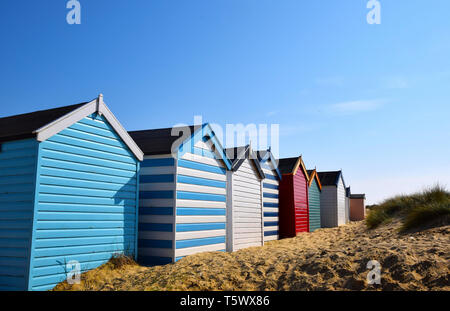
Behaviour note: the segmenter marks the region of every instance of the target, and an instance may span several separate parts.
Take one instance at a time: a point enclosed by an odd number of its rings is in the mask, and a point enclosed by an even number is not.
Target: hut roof
[[[40,142],[44,141],[86,117],[95,113],[101,114],[107,120],[109,124],[128,147],[138,160],[143,161],[143,153],[127,132],[122,126],[103,101],[103,95],[101,94],[96,98],[89,102],[29,113],[6,117],[0,119],[0,143],[17,140],[31,138],[35,138]]]
[[[268,150],[261,150],[256,152],[259,160],[262,163],[267,161],[270,160],[273,166],[277,176],[280,181],[282,178],[282,174],[279,168],[279,164],[278,162],[269,148]]]
[[[309,178],[309,185],[310,187],[314,179],[316,179],[318,185],[320,190],[322,190],[322,185],[316,169],[312,170],[307,170]]]
[[[187,127],[178,127],[157,129],[134,131],[129,132],[130,135],[143,151],[145,155],[170,154],[172,151],[172,145],[188,130],[190,138],[194,131],[202,126],[189,126]]]
[[[350,197],[352,199],[366,199],[366,195],[364,194],[351,194]]]
[[[264,179],[265,175],[262,169],[256,153],[252,150],[250,145],[243,146],[230,148],[225,149],[225,152],[228,158],[232,163],[231,168],[232,171],[237,171],[242,164],[243,164],[246,159],[248,159],[253,162],[261,178]]]
[[[37,133],[36,131],[44,126],[85,105],[87,103],[82,103],[51,109],[38,111],[12,116],[0,118],[0,142],[4,142],[16,140],[36,137]]]
[[[301,156],[298,157],[289,158],[281,159],[279,161],[279,169],[282,174],[291,174],[295,175],[296,174],[298,169],[301,168],[303,171],[307,179],[309,179],[309,177],[308,172],[304,163]]]
[[[339,178],[342,178],[344,185],[345,188],[345,183],[341,169],[340,171],[332,171],[322,172],[318,172],[319,178],[322,184],[322,186],[337,186],[339,182]]]

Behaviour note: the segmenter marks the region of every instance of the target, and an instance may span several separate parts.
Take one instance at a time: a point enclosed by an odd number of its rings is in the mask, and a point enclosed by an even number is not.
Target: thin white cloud
[[[329,106],[332,112],[342,114],[352,114],[364,112],[373,111],[381,107],[385,102],[384,100],[358,100],[354,101],[350,101],[333,104]]]

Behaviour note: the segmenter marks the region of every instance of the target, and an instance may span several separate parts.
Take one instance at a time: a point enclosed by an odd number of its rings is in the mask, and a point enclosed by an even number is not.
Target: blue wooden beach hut
[[[220,142],[209,124],[204,124],[197,126],[190,126],[129,132],[131,136],[145,153],[140,172],[140,206],[139,229],[139,261],[146,265],[160,265],[174,262],[188,255],[208,251],[226,251],[226,171],[231,168],[231,163],[225,154]]]
[[[143,159],[142,152],[103,102],[103,96],[99,97],[91,102],[4,118],[0,118],[0,290],[46,290],[65,280],[73,261],[79,262],[82,272],[96,267],[106,262],[115,254],[136,255],[138,184],[139,161]]]

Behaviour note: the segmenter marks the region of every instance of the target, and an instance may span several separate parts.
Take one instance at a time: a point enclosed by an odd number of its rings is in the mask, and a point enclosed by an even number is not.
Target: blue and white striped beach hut
[[[140,262],[147,265],[157,265],[175,262],[185,256],[206,251],[225,251],[226,243],[226,170],[232,167],[224,152],[221,144],[209,124],[179,128],[171,128],[130,132],[131,137],[135,140],[145,154],[141,167],[140,178],[139,256]]]
[[[265,151],[258,151],[258,156],[262,170],[263,170],[265,177],[263,181],[263,212],[264,220],[263,218],[264,232],[264,242],[279,239],[279,186],[282,176],[278,168],[278,164],[269,147],[269,149]]]

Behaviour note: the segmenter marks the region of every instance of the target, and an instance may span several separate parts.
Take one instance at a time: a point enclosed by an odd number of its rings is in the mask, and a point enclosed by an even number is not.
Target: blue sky
[[[324,170],[343,169],[345,179],[354,192],[366,192],[370,203],[400,192],[409,192],[437,182],[450,186],[450,105],[450,2],[442,0],[423,1],[381,0],[382,25],[367,25],[367,0],[283,1],[254,0],[126,1],[80,0],[82,7],[81,25],[67,25],[65,0],[14,1],[6,0],[0,2],[0,117],[92,100],[99,92],[104,94],[106,103],[128,130],[173,126],[178,123],[192,123],[194,115],[201,115],[204,121],[221,124],[231,123],[280,124],[280,156],[287,157],[302,154],[308,166]]]

